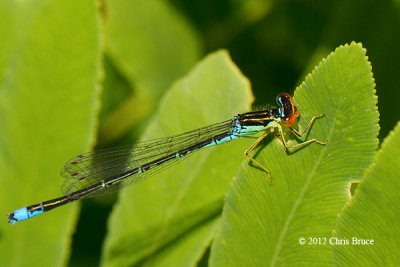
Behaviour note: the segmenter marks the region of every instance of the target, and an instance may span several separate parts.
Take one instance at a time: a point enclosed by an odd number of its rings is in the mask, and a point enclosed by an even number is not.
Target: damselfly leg
[[[283,145],[285,150],[288,151],[305,146],[313,142],[315,142],[322,145],[326,145],[326,143],[318,140],[314,138],[289,147],[285,138],[282,126],[280,123],[276,123],[275,128],[278,128],[280,139]],[[270,185],[274,184],[273,183],[271,177],[271,173],[268,169],[255,159],[248,154],[264,139],[271,133],[267,131],[254,142],[244,153],[251,161],[267,173]],[[296,136],[300,138],[309,131],[312,125],[316,119],[324,116],[325,114],[323,113],[312,117],[308,124],[305,128],[302,133],[300,133],[290,126],[289,128]]]

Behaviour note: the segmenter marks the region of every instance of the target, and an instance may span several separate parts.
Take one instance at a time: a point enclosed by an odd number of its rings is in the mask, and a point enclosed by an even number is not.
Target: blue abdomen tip
[[[13,224],[20,221],[23,221],[43,213],[43,209],[41,210],[32,211],[28,211],[27,207],[26,207],[19,209],[8,215],[9,219],[8,222]]]
[[[13,223],[13,224],[19,221],[25,220],[29,218],[29,214],[27,210],[27,207],[25,207],[14,211],[10,216],[9,214],[9,223]]]

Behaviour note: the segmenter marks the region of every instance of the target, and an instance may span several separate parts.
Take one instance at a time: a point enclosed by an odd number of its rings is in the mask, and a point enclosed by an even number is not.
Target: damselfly
[[[309,129],[315,119],[325,115],[321,114],[312,118],[302,133],[300,133],[291,127],[299,116],[299,112],[293,103],[290,95],[284,93],[277,96],[277,102],[280,107],[249,112],[237,115],[232,119],[187,132],[179,135],[142,142],[127,148],[113,148],[81,154],[69,160],[60,172],[65,178],[61,189],[65,196],[22,208],[8,214],[8,222],[13,223],[29,219],[42,213],[82,198],[94,197],[117,190],[127,185],[138,183],[157,173],[190,154],[202,148],[226,143],[241,137],[251,136],[260,132],[265,132],[244,153],[251,161],[267,173],[270,183],[272,183],[270,171],[249,154],[268,134],[277,130],[285,150],[290,150],[315,142],[321,144],[326,144],[313,138],[290,147],[287,144],[282,127],[288,127],[298,137],[302,137]]]

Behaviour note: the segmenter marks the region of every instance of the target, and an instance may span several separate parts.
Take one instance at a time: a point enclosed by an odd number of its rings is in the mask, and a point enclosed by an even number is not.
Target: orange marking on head
[[[296,121],[296,117],[295,114],[290,114],[286,116],[281,120],[283,125],[287,127],[288,127],[292,126],[295,122]]]

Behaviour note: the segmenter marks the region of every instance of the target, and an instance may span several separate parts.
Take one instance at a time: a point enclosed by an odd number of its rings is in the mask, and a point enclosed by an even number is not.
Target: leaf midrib
[[[289,227],[289,225],[300,203],[304,196],[305,192],[309,185],[321,161],[323,156],[325,155],[327,150],[327,146],[324,146],[314,166],[309,175],[308,179],[307,179],[305,184],[302,189],[298,198],[295,202],[291,211],[289,214],[279,237],[275,251],[271,261],[271,266],[275,265],[278,258],[278,255],[280,251],[283,244],[283,240],[285,235],[286,234]],[[331,127],[328,135],[327,136],[327,141],[330,140],[333,134],[334,124],[335,126],[337,116],[337,112],[334,117],[334,120]],[[340,103],[344,102],[343,101],[343,97],[341,97],[341,99]]]

